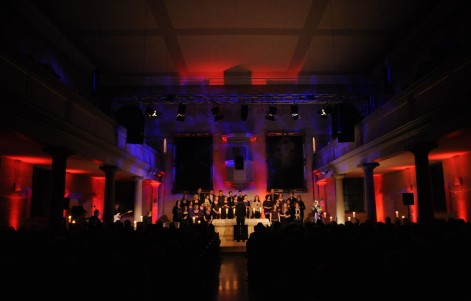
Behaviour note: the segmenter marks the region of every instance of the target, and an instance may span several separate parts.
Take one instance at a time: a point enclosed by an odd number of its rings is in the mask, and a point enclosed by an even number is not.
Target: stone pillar
[[[317,186],[319,199],[318,200],[322,208],[323,212],[327,214],[328,212],[327,200],[325,190],[325,185],[328,183],[324,180],[320,180],[322,181],[317,181],[316,184]]]
[[[413,153],[415,158],[416,177],[417,189],[418,220],[421,223],[426,223],[430,222],[434,219],[433,198],[431,183],[431,177],[429,165],[428,155],[430,151],[439,146],[433,142],[428,142],[424,143],[417,143],[405,149]]]
[[[46,152],[52,156],[52,178],[51,193],[50,216],[49,216],[51,225],[54,229],[58,227],[65,222],[63,214],[64,208],[65,183],[66,179],[66,173],[67,157],[75,153],[64,146],[49,146],[42,149]]]
[[[344,224],[345,222],[345,207],[343,189],[343,181],[342,181],[345,176],[345,174],[336,174],[334,175],[335,183],[336,207],[336,220],[338,224]]]
[[[364,194],[366,206],[366,220],[373,222],[377,222],[376,206],[375,199],[374,179],[373,174],[373,169],[380,165],[377,163],[362,163],[357,166],[362,168],[364,173]]]
[[[105,225],[111,225],[114,221],[114,214],[113,214],[115,198],[115,174],[117,170],[117,166],[111,165],[103,165],[99,168],[105,172],[105,183],[104,204],[103,221]]]
[[[142,185],[143,177],[139,176],[134,176],[135,184],[134,206],[134,221],[140,222],[141,220],[141,216],[145,215],[145,212],[143,212],[142,203]]]
[[[150,182],[152,189],[151,201],[152,203],[152,223],[155,224],[155,223],[158,219],[159,212],[158,197],[158,187],[159,187],[161,183],[157,181],[152,181]]]

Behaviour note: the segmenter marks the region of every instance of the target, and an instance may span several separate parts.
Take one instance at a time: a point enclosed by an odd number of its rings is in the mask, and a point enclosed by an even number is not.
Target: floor
[[[221,247],[221,261],[219,273],[218,289],[217,290],[215,301],[241,301],[245,300],[256,301],[254,294],[249,291],[249,284],[247,280],[246,260],[245,253],[245,242],[235,243],[230,246]]]

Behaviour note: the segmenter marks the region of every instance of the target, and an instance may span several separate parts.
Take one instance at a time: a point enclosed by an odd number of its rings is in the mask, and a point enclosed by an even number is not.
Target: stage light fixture
[[[332,108],[328,105],[325,106],[318,111],[318,114],[322,117],[326,117],[330,114],[332,113]]]
[[[265,119],[272,121],[275,121],[275,116],[277,113],[277,108],[273,106],[269,106],[269,108],[268,112],[265,117]]]
[[[293,120],[298,120],[300,118],[298,109],[298,105],[296,104],[292,104],[291,107],[291,116]]]
[[[211,110],[212,114],[214,117],[214,121],[218,121],[224,118],[224,117],[221,112],[218,106],[213,106]]]
[[[241,119],[242,121],[246,121],[248,117],[248,105],[246,104],[242,104],[241,106],[241,110],[240,115],[241,113]]]
[[[183,104],[179,104],[178,106],[178,110],[176,118],[177,121],[179,121],[183,122],[185,120],[186,106]]]
[[[156,108],[151,105],[148,105],[146,108],[145,113],[146,117],[150,119],[155,119],[161,116],[161,112],[159,112]]]

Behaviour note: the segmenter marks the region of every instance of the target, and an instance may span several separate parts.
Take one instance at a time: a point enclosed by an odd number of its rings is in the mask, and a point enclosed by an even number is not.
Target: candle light
[[[334,217],[330,216],[330,222],[332,222],[333,218]]]
[[[191,218],[193,219],[193,223],[195,223],[195,217]]]
[[[235,208],[233,208],[233,214],[235,214]]]
[[[399,212],[397,211],[395,211],[396,218],[400,217],[399,216]]]
[[[68,217],[68,221],[70,224],[72,217],[70,214]]]
[[[353,218],[355,218],[355,211],[353,211]]]
[[[137,221],[134,221],[134,230],[137,230]]]
[[[351,221],[351,217],[349,215],[348,217],[348,221]]]
[[[405,219],[405,216],[403,214],[402,219]]]
[[[326,212],[323,213],[324,218],[328,217],[326,216]]]
[[[140,222],[143,222],[143,216],[141,214],[140,218]]]

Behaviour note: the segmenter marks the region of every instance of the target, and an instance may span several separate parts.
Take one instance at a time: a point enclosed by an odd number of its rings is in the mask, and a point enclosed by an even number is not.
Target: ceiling
[[[167,94],[256,93],[304,93],[315,90],[318,95],[329,97],[339,90],[355,93],[364,91],[371,83],[371,76],[384,62],[390,51],[401,46],[411,32],[433,12],[442,1],[411,0],[257,0],[197,0],[95,0],[23,0],[11,4],[60,50],[87,73],[98,70],[101,77],[101,85],[107,89],[109,96],[118,99]],[[391,170],[396,166],[412,166],[414,160],[409,153],[383,161],[377,172]],[[84,167],[85,162],[72,158],[69,163],[71,169]],[[95,170],[97,166],[85,166]]]
[[[31,0],[34,6],[19,8],[30,17],[35,14],[35,26],[40,30],[47,31],[52,42],[68,53],[70,58],[82,62],[82,68],[94,68],[100,72],[103,86],[118,88],[120,92],[141,93],[162,87],[175,89],[177,93],[224,85],[227,91],[233,85],[246,85],[249,91],[285,91],[278,86],[294,86],[310,85],[310,89],[324,85],[360,86],[368,83],[368,77],[375,68],[383,63],[387,54],[399,45],[416,26],[433,10],[435,1],[417,0],[393,0],[389,1],[365,0],[360,1],[340,0],[228,0],[220,1],[200,0],[196,1],[180,0],[107,0],[91,1]],[[53,36],[50,32],[50,25],[58,30]],[[79,54],[72,52],[69,47],[79,50]],[[140,91],[129,87],[141,87]]]

